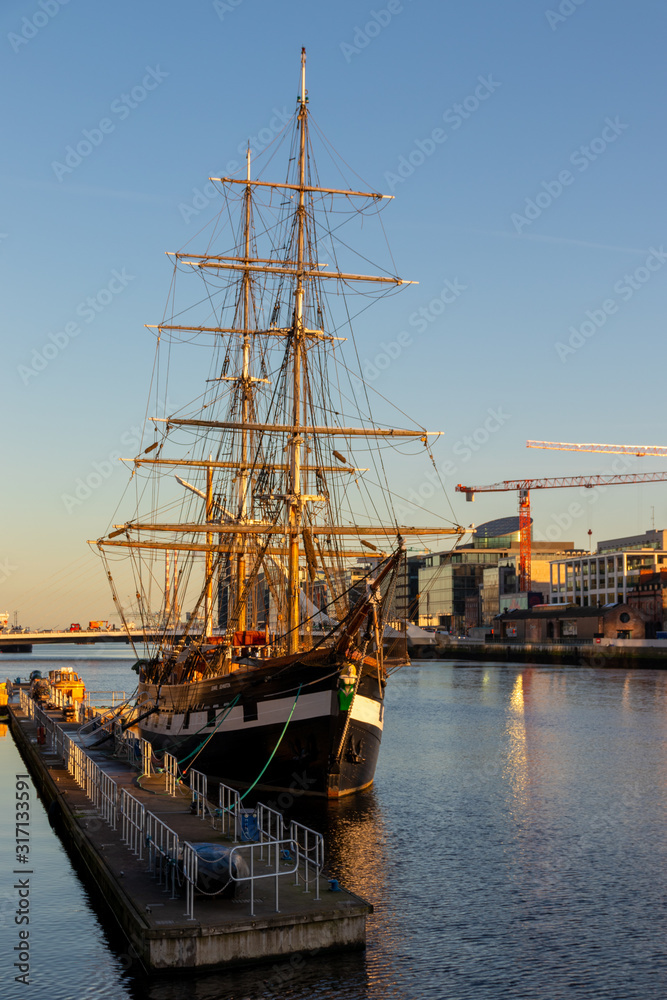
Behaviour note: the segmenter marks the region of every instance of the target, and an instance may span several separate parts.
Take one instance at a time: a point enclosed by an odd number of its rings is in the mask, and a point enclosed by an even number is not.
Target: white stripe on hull
[[[379,728],[382,732],[383,726],[384,704],[369,698],[357,695],[354,701],[351,712],[351,719],[369,724]]]
[[[171,715],[171,724],[168,728],[167,721],[170,717],[165,712],[150,716],[141,723],[142,728],[149,732],[173,736],[192,735],[201,732],[203,736],[212,731],[223,733],[275,725],[283,725],[287,720],[294,705],[294,697],[286,697],[257,702],[257,719],[244,721],[244,711],[242,706],[235,706],[222,724],[215,728],[219,720],[225,715],[226,709],[217,709],[215,722],[207,724],[208,712],[191,712],[188,727],[183,729],[184,713]],[[293,721],[338,715],[337,693],[330,691],[321,691],[300,696],[294,708]],[[365,698],[361,701],[371,701]]]

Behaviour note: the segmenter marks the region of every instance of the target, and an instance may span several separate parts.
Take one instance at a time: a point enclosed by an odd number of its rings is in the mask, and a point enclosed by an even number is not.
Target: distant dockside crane
[[[456,486],[456,491],[466,493],[466,501],[473,501],[476,493],[483,492],[518,491],[520,539],[519,560],[519,588],[521,592],[529,592],[531,584],[531,535],[530,490],[548,488],[584,487],[590,489],[600,486],[622,485],[635,483],[667,481],[667,471],[650,473],[580,476],[504,481],[489,485],[479,486],[465,486],[461,484]],[[667,449],[663,450],[667,456]]]
[[[614,445],[592,443],[582,444],[528,440],[526,447],[547,450],[553,450],[583,452],[591,452],[611,454],[629,454],[639,457],[667,457],[667,446],[651,445]]]

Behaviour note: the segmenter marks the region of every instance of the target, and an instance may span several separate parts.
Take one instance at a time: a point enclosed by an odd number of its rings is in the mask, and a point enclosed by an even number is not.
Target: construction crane
[[[535,441],[530,440],[526,442],[528,448],[536,448],[546,450],[574,451],[579,452],[594,452],[610,454],[629,454],[639,457],[667,457],[667,446],[641,445],[611,445],[590,443],[586,444],[581,444],[557,442]]]
[[[505,481],[483,486],[465,486],[461,484],[456,486],[456,491],[466,493],[466,501],[473,501],[476,492],[518,491],[519,509],[520,546],[519,553],[519,589],[523,592],[529,591],[531,584],[531,538],[530,489],[580,487],[591,489],[597,486],[606,486],[650,482],[667,481],[667,472],[580,476]]]

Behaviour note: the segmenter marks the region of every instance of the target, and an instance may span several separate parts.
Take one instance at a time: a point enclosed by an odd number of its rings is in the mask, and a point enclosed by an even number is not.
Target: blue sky
[[[134,453],[144,416],[154,343],[143,325],[160,319],[171,278],[165,251],[183,247],[216,211],[200,194],[208,176],[228,169],[249,137],[269,134],[276,117],[292,111],[298,88],[300,47],[307,46],[310,111],[335,148],[371,188],[396,195],[382,217],[399,273],[420,283],[365,314],[357,329],[359,351],[373,388],[443,436],[436,451],[453,507],[464,524],[515,512],[515,493],[479,495],[473,507],[453,491],[455,483],[601,472],[611,467],[605,456],[526,451],[526,438],[662,444],[664,315],[667,277],[664,182],[665,5],[653,0],[634,6],[597,0],[547,2],[340,2],[333,4],[247,0],[86,4],[78,0],[7,1],[0,14],[4,140],[0,153],[4,450],[0,607],[35,627],[111,615],[111,603],[100,566],[84,544],[104,531],[125,485],[126,472],[110,455]],[[589,527],[595,540],[667,525],[667,485],[617,487],[595,496],[560,490],[533,493],[534,530],[586,545]],[[101,483],[77,506],[64,500],[97,469]],[[84,139],[91,149],[79,162],[66,152]],[[449,503],[435,495],[428,505],[445,514]]]

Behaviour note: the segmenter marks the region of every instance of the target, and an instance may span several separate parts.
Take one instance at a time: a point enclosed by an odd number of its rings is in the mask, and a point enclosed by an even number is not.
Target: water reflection
[[[525,794],[528,781],[527,766],[525,709],[524,698],[524,672],[517,674],[514,685],[509,698],[509,716],[506,729],[507,746],[504,773],[510,782],[515,796],[515,803],[517,807],[526,806]]]
[[[295,798],[290,815],[326,834],[329,872],[373,903],[366,953],[305,956],[229,973],[142,978],[124,971],[124,951],[110,946],[71,867],[42,814],[35,850],[43,877],[35,965],[44,996],[131,998],[135,1000],[332,1000],[411,1000],[418,997],[458,1000],[600,1000],[660,1000],[667,995],[665,876],[667,869],[667,676],[664,672],[427,662],[393,676],[387,695],[386,728],[374,791],[332,805]],[[3,792],[9,794],[18,759],[11,740],[0,741]],[[77,664],[89,686],[114,664]],[[11,837],[8,812],[1,831],[5,849]],[[127,687],[120,671],[106,687]]]

